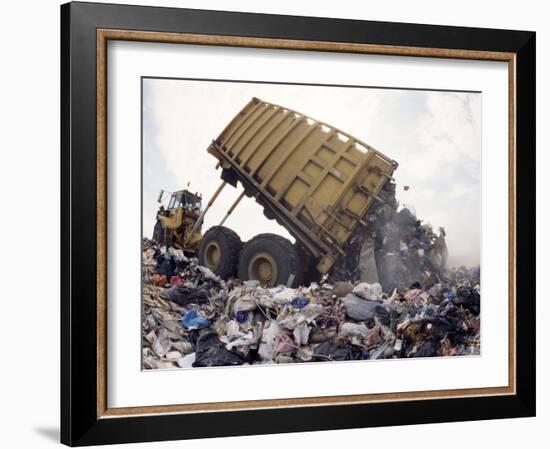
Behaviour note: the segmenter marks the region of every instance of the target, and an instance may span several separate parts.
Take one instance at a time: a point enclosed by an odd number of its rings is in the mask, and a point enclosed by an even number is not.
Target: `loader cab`
[[[168,210],[172,210],[182,208],[185,215],[191,214],[194,215],[199,215],[202,209],[201,196],[197,194],[194,194],[186,190],[176,192],[172,193],[168,203]]]
[[[170,194],[165,198],[162,190],[157,201],[162,205],[158,208],[157,216],[157,220],[162,220],[164,227],[173,229],[177,229],[186,224],[193,223],[199,216],[202,211],[201,195],[192,193],[186,190],[181,190]]]

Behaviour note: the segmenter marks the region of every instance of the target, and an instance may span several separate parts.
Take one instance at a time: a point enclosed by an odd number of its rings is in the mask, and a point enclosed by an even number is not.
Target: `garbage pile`
[[[222,280],[195,260],[187,258],[181,250],[159,246],[154,241],[143,239],[143,305],[142,340],[144,369],[184,368],[252,364],[291,363],[443,356],[476,355],[480,353],[480,313],[479,268],[444,270],[438,274],[437,281],[427,285],[416,281],[408,286],[385,291],[380,283],[337,281],[326,276],[320,282],[293,289],[282,286],[264,288],[256,281]]]
[[[346,256],[340,259],[335,269],[334,276],[340,280],[379,282],[385,291],[391,291],[395,288],[406,287],[417,281],[428,288],[440,281],[439,277],[446,265],[448,254],[445,238],[445,230],[440,227],[437,235],[429,223],[422,223],[408,207],[401,207],[396,198],[396,185],[388,181],[365,216],[366,227],[358,226],[348,241],[345,250]]]

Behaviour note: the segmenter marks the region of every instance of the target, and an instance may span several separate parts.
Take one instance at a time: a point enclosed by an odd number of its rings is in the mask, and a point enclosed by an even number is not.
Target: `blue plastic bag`
[[[187,311],[183,317],[181,321],[184,328],[188,330],[199,329],[209,326],[210,323],[209,320],[197,314],[197,309],[192,309]]]
[[[241,310],[236,312],[235,317],[238,322],[242,324],[248,320],[248,311]]]
[[[291,305],[296,308],[301,309],[305,307],[309,302],[309,299],[305,297],[296,297],[291,301]]]

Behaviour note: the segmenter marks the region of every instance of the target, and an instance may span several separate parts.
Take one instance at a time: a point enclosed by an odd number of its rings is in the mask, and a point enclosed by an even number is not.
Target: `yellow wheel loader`
[[[161,244],[182,249],[186,252],[191,253],[196,252],[201,240],[200,227],[195,228],[197,221],[201,215],[202,211],[202,199],[200,194],[191,192],[187,190],[181,190],[170,194],[167,206],[161,205],[157,213],[156,222],[153,233],[153,239]],[[161,191],[158,198],[159,203],[163,203],[163,197],[167,192]],[[193,233],[190,232],[195,229]]]

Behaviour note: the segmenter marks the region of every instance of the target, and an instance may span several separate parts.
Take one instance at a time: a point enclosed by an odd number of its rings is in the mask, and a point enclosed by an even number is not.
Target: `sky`
[[[158,207],[157,199],[161,189],[170,192],[189,187],[191,191],[202,193],[204,205],[220,184],[220,171],[215,170],[217,160],[206,152],[209,143],[216,138],[231,119],[254,97],[292,109],[338,128],[367,143],[399,163],[395,175],[398,202],[416,211],[417,217],[437,229],[441,226],[445,228],[449,253],[449,266],[478,265],[480,255],[481,155],[481,94],[475,93],[372,88],[312,86],[214,81],[155,79],[143,79],[143,231],[145,236],[151,236]],[[258,233],[273,232],[292,239],[284,228],[264,217],[261,207],[246,196],[225,223],[246,241]],[[206,216],[203,231],[219,223],[242,189],[227,185]]]

